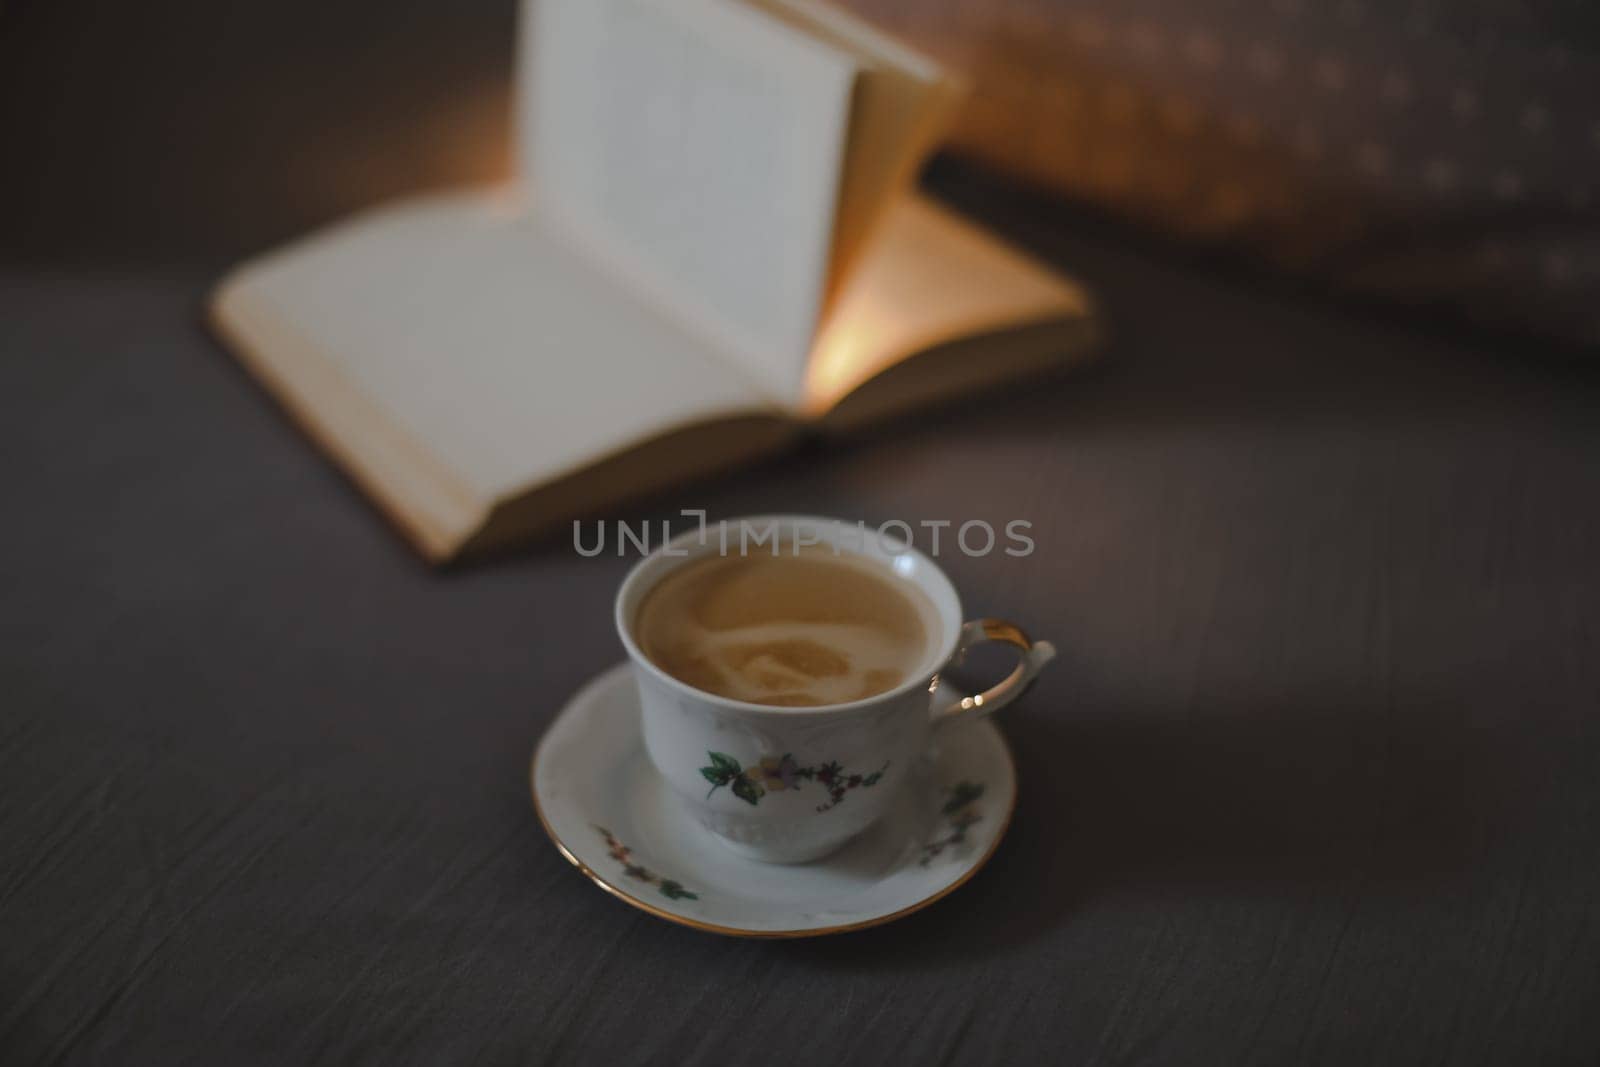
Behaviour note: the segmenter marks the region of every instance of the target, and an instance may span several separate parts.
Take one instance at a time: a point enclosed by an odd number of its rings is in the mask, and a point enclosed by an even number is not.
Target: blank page
[[[641,304],[552,235],[514,213],[512,206],[482,194],[421,199],[366,214],[256,261],[228,279],[228,301],[282,322],[456,475],[489,501],[577,469],[624,446],[690,422],[766,408],[757,390],[716,360],[681,325]]]
[[[749,373],[775,399],[792,402],[799,398],[824,288],[856,62],[845,52],[804,35],[732,0],[530,0],[523,22],[521,163],[539,215],[566,232],[642,298],[667,309]]]
[[[743,0],[775,18],[854,55],[859,66],[834,225],[825,302],[834,300],[872,241],[886,212],[904,195],[965,90],[963,84],[934,62],[852,15],[821,0]]]

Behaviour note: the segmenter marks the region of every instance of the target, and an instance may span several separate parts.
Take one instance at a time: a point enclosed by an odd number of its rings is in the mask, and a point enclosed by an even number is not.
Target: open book
[[[520,181],[515,187],[422,198],[371,211],[238,267],[216,289],[211,320],[239,357],[432,561],[492,548],[650,490],[750,460],[811,429],[840,430],[1082,356],[1090,347],[1095,323],[1083,291],[910,190],[960,90],[937,66],[848,16],[810,0],[527,0],[518,70]]]

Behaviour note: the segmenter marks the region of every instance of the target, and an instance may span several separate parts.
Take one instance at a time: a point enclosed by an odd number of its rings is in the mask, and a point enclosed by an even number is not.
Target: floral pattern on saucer
[[[698,900],[698,894],[687,889],[678,881],[660,876],[635,862],[631,856],[631,849],[622,843],[606,828],[597,825],[595,828],[605,841],[608,848],[609,855],[621,865],[626,876],[655,886],[662,895],[671,900]]]
[[[702,776],[712,784],[708,797],[724,786],[730,787],[733,795],[755,807],[766,793],[798,788],[802,781],[816,781],[828,790],[830,800],[816,807],[817,812],[826,811],[842,802],[849,790],[876,786],[890,766],[887,762],[875,772],[847,774],[837,760],[814,766],[800,766],[790,753],[780,757],[765,757],[749,767],[742,767],[738,760],[724,753],[707,752],[711,764],[699,769]]]
[[[921,866],[928,866],[932,860],[948,848],[964,843],[967,839],[967,831],[983,817],[973,808],[984,792],[984,784],[962,781],[947,790],[949,797],[940,812],[948,819],[949,833],[924,845],[920,862]]]

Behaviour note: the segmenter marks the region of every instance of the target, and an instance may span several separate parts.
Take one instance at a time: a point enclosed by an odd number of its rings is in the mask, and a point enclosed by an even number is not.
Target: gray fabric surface
[[[0,655],[0,1045],[8,1062],[660,1062],[1489,1063],[1591,1062],[1600,1043],[1597,925],[1600,667],[1595,663],[1600,447],[1593,382],[1231,288],[1069,234],[1019,207],[990,214],[1098,284],[1120,331],[1102,371],[785,460],[661,502],[633,517],[702,504],[719,516],[781,507],[868,518],[1030,518],[1039,547],[1033,559],[945,557],[973,612],[1001,612],[1058,641],[1063,659],[1004,721],[1019,756],[1021,803],[1010,835],[987,870],[945,902],[890,927],[812,943],[744,943],[671,927],[606,897],[569,866],[539,832],[524,785],[527,755],[564,696],[619,657],[607,613],[625,559],[579,560],[563,542],[452,575],[430,574],[195,324],[201,276],[55,277],[8,271],[0,288],[6,509]]]

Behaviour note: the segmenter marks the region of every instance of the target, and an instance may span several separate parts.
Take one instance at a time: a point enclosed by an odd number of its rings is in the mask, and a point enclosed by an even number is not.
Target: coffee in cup
[[[664,578],[641,602],[635,629],[640,648],[654,664],[680,682],[714,695],[762,705],[800,707],[847,703],[889,692],[920,671],[931,658],[938,619],[933,603],[913,584],[897,580],[883,566],[864,557],[814,546],[777,554],[710,556],[699,559]]]

